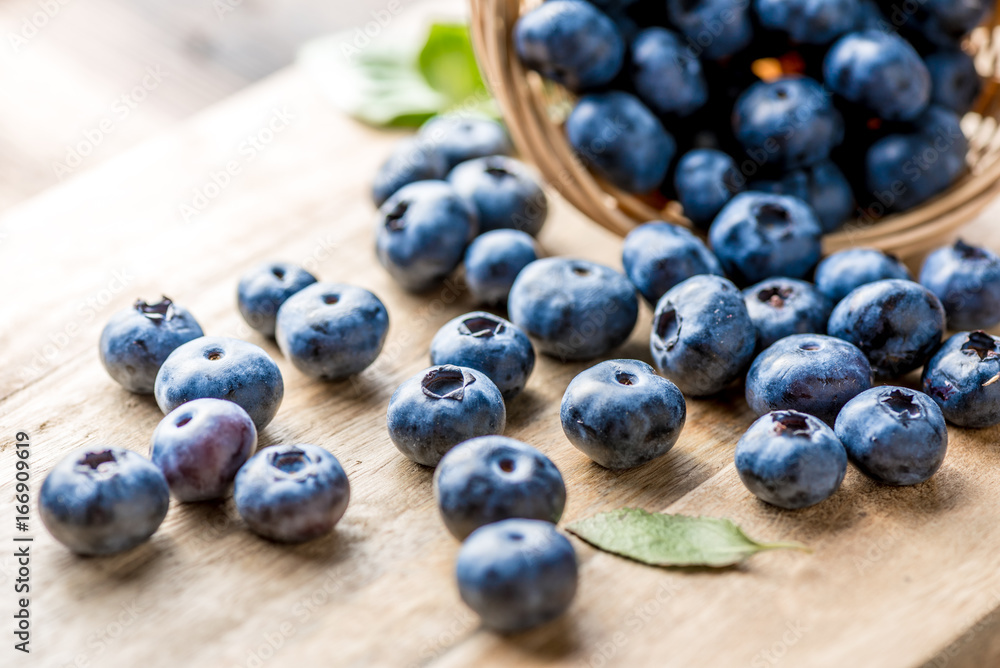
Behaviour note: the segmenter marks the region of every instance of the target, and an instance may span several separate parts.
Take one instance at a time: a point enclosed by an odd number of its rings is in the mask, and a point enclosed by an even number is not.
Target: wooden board
[[[372,20],[371,12],[386,11],[387,0],[356,0],[334,3],[305,0],[107,0],[7,0],[0,9],[0,211],[12,205],[168,129],[178,122],[292,62],[302,41]],[[149,67],[165,74],[146,90],[140,88]],[[409,10],[414,0],[394,0]],[[121,106],[122,95],[132,97],[128,107]],[[98,132],[101,121],[111,121],[104,132]]]
[[[954,431],[946,464],[930,483],[890,490],[851,472],[833,500],[802,512],[782,512],[756,501],[739,482],[732,465],[734,443],[753,418],[737,389],[713,400],[690,400],[688,426],[671,454],[638,470],[615,474],[593,465],[565,440],[558,423],[558,404],[567,382],[587,365],[541,360],[524,394],[509,405],[508,434],[536,445],[555,460],[568,482],[567,521],[624,505],[733,518],[759,539],[805,541],[814,553],[767,553],[726,572],[653,569],[600,553],[574,539],[581,565],[580,593],[567,616],[545,628],[505,639],[484,631],[459,600],[452,573],[458,545],[442,527],[431,497],[431,472],[404,459],[387,439],[383,418],[389,395],[399,382],[427,365],[427,343],[440,325],[473,306],[453,283],[419,297],[400,291],[374,261],[367,182],[397,135],[369,130],[333,113],[298,69],[286,70],[175,129],[8,212],[0,221],[0,261],[6,273],[0,336],[0,509],[0,598],[3,665],[86,666],[606,666],[986,666],[999,660],[1000,430]],[[299,547],[275,545],[249,534],[230,503],[174,505],[152,541],[124,555],[97,559],[76,558],[46,534],[32,508],[32,656],[26,661],[11,649],[13,505],[14,434],[30,434],[34,493],[53,464],[69,450],[96,442],[123,445],[143,453],[161,415],[151,399],[125,393],[104,374],[95,349],[99,330],[110,314],[135,299],[164,293],[192,309],[208,333],[244,336],[277,357],[286,381],[285,401],[260,443],[314,442],[334,452],[346,467],[353,486],[352,503],[334,535]],[[235,308],[235,286],[241,271],[272,257],[301,262],[325,279],[363,284],[384,299],[392,315],[389,341],[379,362],[352,382],[325,384],[308,381],[281,358],[273,344],[246,330]],[[621,241],[557,201],[541,240],[548,252],[585,257],[618,266]],[[616,355],[646,360],[650,313],[644,306],[640,326]],[[242,144],[281,113],[293,118],[250,159]],[[986,217],[967,233],[1000,249],[1000,234]],[[214,195],[202,212],[186,220],[180,208],[206,189]],[[209,185],[230,162],[240,169],[222,188]]]

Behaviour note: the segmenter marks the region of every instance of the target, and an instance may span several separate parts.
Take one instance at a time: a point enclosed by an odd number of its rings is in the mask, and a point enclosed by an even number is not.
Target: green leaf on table
[[[419,70],[428,84],[435,90],[441,92],[456,104],[485,92],[485,86],[480,75],[467,26],[463,24],[436,23],[431,26],[427,40],[420,52],[418,59]]]
[[[308,43],[300,50],[299,61],[338,108],[357,119],[374,126],[415,127],[435,115],[459,106],[466,110],[496,116],[496,111],[479,74],[466,25],[458,23],[432,23],[425,30],[391,33],[388,29],[376,37],[368,38],[357,30],[349,30]]]
[[[760,543],[747,536],[739,526],[728,519],[651,513],[641,509],[623,508],[615,511],[602,513],[569,524],[566,529],[598,549],[654,566],[693,566],[724,567],[734,565],[759,552],[776,549],[809,549],[798,542]]]

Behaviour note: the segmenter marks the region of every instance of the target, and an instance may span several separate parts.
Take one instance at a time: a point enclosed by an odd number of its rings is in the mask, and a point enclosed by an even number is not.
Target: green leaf
[[[467,98],[476,96],[486,89],[480,75],[476,61],[467,26],[462,24],[452,24],[436,23],[431,26],[427,40],[419,55],[418,62],[420,71],[426,81],[433,89],[442,93],[454,104],[460,103]]]
[[[654,566],[695,566],[724,567],[734,565],[759,552],[776,549],[797,549],[809,551],[807,547],[797,542],[761,543],[749,538],[738,525],[727,519],[651,513],[641,509],[624,508],[577,521],[567,526],[567,530],[601,550]]]
[[[408,29],[392,32],[388,29],[374,38],[368,38],[358,30],[350,30],[310,42],[299,51],[299,62],[338,108],[355,118],[374,126],[416,127],[435,115],[456,107],[496,116],[496,110],[479,75],[466,25],[457,23],[434,23],[421,30]]]
[[[346,31],[306,44],[299,53],[299,61],[318,83],[323,91],[339,109],[359,120],[377,126],[416,126],[449,105],[447,98],[429,86],[416,66],[416,52],[419,43],[408,43],[404,40],[374,40],[359,49],[356,31]]]

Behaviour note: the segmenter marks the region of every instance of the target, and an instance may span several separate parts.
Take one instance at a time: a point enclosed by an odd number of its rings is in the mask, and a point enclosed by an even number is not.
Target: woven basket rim
[[[622,191],[592,175],[574,153],[563,133],[560,118],[553,118],[550,109],[559,96],[568,103],[572,96],[534,73],[524,69],[511,46],[512,29],[523,8],[539,4],[538,0],[471,0],[471,33],[480,68],[498,103],[514,143],[522,157],[535,165],[545,181],[586,216],[623,237],[638,224],[651,220],[664,220],[693,228],[675,201],[659,209],[643,198]],[[1000,0],[985,22],[965,42],[986,85],[972,112],[963,118],[963,129],[971,145],[967,160],[971,170],[943,193],[910,211],[888,215],[869,225],[851,219],[840,229],[824,236],[824,254],[854,246],[869,246],[907,256],[928,250],[980,213],[1000,191],[1000,26]]]

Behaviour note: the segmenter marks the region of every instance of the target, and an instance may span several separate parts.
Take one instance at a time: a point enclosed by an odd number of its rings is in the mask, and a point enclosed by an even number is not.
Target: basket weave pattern
[[[536,166],[547,183],[589,218],[623,236],[641,222],[659,219],[690,226],[676,201],[659,208],[642,198],[622,191],[592,175],[577,157],[565,137],[562,125],[572,106],[573,98],[569,93],[522,66],[512,46],[512,29],[521,12],[541,3],[537,0],[471,0],[471,31],[481,69],[499,105],[513,139],[522,157]],[[975,58],[977,70],[984,79],[983,91],[974,109],[962,121],[963,131],[969,140],[968,173],[944,193],[913,210],[884,217],[876,222],[850,221],[842,228],[824,238],[824,252],[832,252],[853,246],[868,246],[903,255],[914,255],[941,243],[941,239],[980,213],[1000,191],[1000,25],[1000,0],[987,23],[972,33],[965,47]]]

